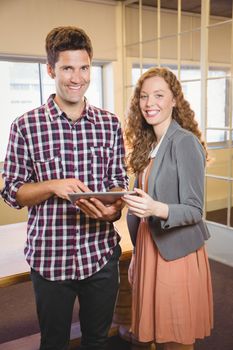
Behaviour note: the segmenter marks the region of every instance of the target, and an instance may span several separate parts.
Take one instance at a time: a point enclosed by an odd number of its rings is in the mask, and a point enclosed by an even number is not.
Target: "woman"
[[[129,168],[136,176],[135,190],[139,196],[128,195],[123,197],[129,209],[128,224],[132,241],[135,246],[129,269],[129,281],[132,285],[132,335],[140,342],[155,342],[163,345],[163,350],[192,350],[196,338],[203,338],[209,335],[213,324],[213,309],[211,280],[208,259],[204,245],[209,236],[207,228],[202,220],[204,183],[204,173],[207,151],[189,104],[184,98],[180,82],[172,72],[165,68],[151,68],[139,78],[131,102],[126,122],[125,135],[129,150],[128,159]]]

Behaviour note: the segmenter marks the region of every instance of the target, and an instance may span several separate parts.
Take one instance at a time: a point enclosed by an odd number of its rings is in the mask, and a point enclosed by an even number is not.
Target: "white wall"
[[[54,27],[64,25],[73,25],[78,26],[85,30],[92,40],[94,48],[94,59],[112,60],[116,59],[117,54],[116,39],[116,6],[108,3],[100,3],[85,1],[71,0],[2,0],[0,2],[0,53],[22,55],[45,56],[44,44],[47,33]]]

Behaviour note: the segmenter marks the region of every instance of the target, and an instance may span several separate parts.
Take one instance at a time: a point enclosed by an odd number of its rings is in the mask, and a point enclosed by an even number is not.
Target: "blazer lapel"
[[[174,133],[181,126],[174,120],[173,119],[166,133],[157,153],[155,158],[154,159],[151,167],[149,176],[148,181],[148,194],[152,197],[153,197],[154,189],[156,181],[156,177],[158,173],[160,166],[166,151]]]

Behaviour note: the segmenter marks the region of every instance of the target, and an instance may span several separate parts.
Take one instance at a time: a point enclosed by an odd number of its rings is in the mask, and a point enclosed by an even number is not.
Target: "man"
[[[3,176],[5,184],[2,196],[9,205],[18,209],[27,206],[29,210],[27,240],[25,250],[25,256],[31,268],[31,277],[34,288],[41,334],[40,350],[63,350],[68,348],[73,307],[77,295],[80,306],[80,321],[82,334],[81,349],[106,349],[107,335],[111,324],[118,287],[118,264],[121,251],[119,244],[120,237],[114,229],[113,222],[119,219],[122,205],[121,199],[108,207],[97,199],[79,200],[76,207],[69,202],[68,193],[84,191],[118,191],[127,188],[128,180],[124,164],[124,151],[121,128],[117,117],[110,113],[89,105],[84,96],[90,82],[90,69],[93,52],[90,39],[83,30],[75,27],[59,27],[52,30],[46,37],[47,65],[48,74],[55,80],[56,94],[50,96],[46,104],[25,114],[14,121],[12,125]]]

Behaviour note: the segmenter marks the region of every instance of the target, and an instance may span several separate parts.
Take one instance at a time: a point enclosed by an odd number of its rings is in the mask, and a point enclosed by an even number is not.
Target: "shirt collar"
[[[55,121],[57,119],[62,116],[63,112],[54,100],[55,96],[55,94],[53,94],[49,96],[49,97],[46,104],[46,111],[51,121]],[[81,116],[79,120],[83,118],[87,118],[91,123],[95,124],[96,122],[95,114],[95,110],[93,106],[91,106],[85,96],[85,106],[82,112]]]

